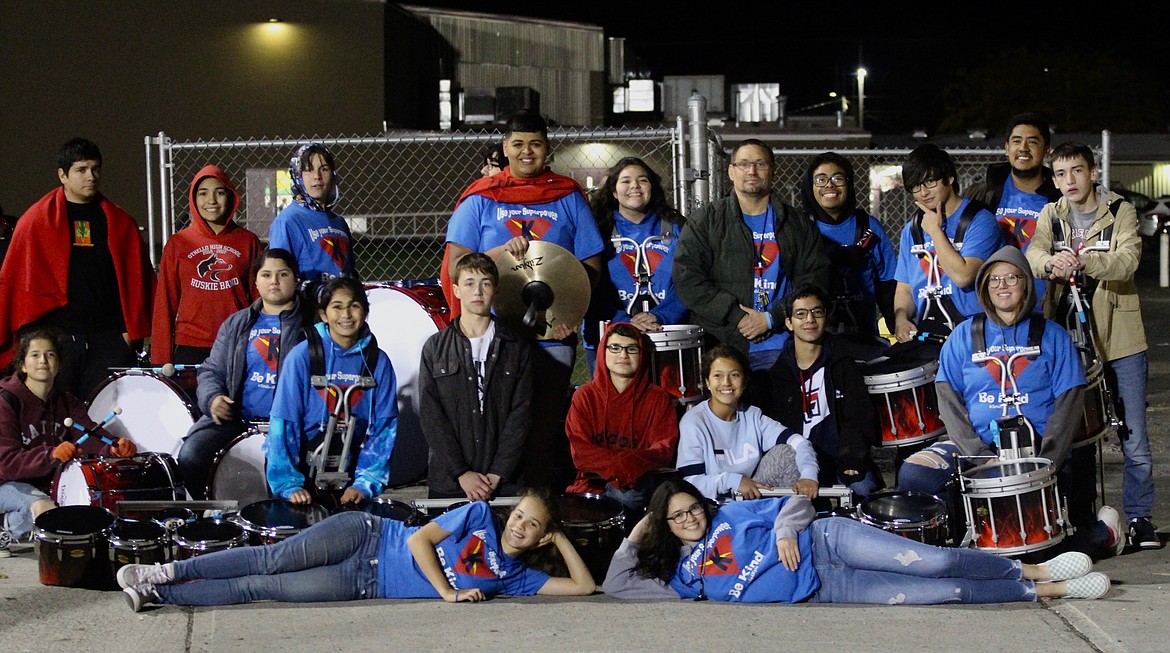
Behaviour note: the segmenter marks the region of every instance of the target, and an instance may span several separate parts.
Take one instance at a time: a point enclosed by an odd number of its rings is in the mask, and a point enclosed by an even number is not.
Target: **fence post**
[[[150,261],[153,267],[157,268],[158,264],[154,243],[155,223],[155,208],[154,187],[152,175],[152,147],[154,139],[147,135],[144,139],[145,153],[146,190],[147,212],[146,216],[147,236],[147,245]]]

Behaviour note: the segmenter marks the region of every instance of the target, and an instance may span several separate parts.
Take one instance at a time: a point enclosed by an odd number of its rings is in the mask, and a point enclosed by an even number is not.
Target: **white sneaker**
[[[123,592],[128,605],[134,613],[140,612],[145,605],[149,603],[157,603],[161,601],[151,585],[144,585],[142,586],[124,588]]]
[[[151,586],[171,583],[174,579],[170,563],[164,565],[156,563],[152,565],[132,564],[126,564],[117,570],[116,579],[120,587],[126,589],[134,587]]]
[[[1107,505],[1103,505],[1097,513],[1097,519],[1103,523],[1110,531],[1110,540],[1106,546],[1112,550],[1114,555],[1121,555],[1125,548],[1127,539],[1127,531],[1123,529],[1123,523],[1118,511]]]
[[[1066,581],[1066,597],[1078,599],[1099,599],[1107,593],[1110,587],[1110,580],[1106,575],[1099,572],[1092,572],[1083,576]]]

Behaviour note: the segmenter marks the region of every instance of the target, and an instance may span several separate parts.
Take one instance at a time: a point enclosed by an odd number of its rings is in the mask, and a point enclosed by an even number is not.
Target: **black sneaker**
[[[10,533],[6,529],[0,528],[0,558],[9,558],[12,554],[10,549],[10,545],[12,540]]]
[[[1157,549],[1162,547],[1162,542],[1156,531],[1156,528],[1148,517],[1140,517],[1130,521],[1128,532],[1131,546],[1143,549]]]

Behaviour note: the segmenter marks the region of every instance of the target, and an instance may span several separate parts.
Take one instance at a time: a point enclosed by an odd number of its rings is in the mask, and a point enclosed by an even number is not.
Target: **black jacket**
[[[493,473],[502,477],[496,495],[512,495],[520,489],[518,471],[521,452],[531,422],[532,372],[530,343],[520,338],[500,320],[495,320],[495,335],[491,343],[485,369],[485,394],[482,412],[479,403],[477,381],[472,359],[470,341],[462,332],[458,318],[443,330],[431,336],[424,345],[419,372],[420,424],[429,447],[428,480],[430,497],[461,497],[465,494],[456,479],[470,469],[485,474]]]
[[[985,181],[970,186],[962,196],[982,202],[994,215],[1001,200],[1005,183],[1011,172],[1010,162],[1000,162],[988,165]],[[1063,197],[1054,184],[1051,169],[1046,166],[1042,168],[1043,181],[1036,193],[1045,197],[1050,202],[1054,202]]]

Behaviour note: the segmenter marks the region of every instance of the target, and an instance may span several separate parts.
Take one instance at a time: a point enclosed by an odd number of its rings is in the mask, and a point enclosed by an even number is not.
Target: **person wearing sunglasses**
[[[621,503],[631,517],[641,515],[651,492],[661,478],[660,473],[672,469],[679,439],[678,413],[674,399],[665,389],[653,383],[650,362],[651,344],[648,337],[629,322],[611,322],[599,343],[596,369],[593,379],[579,387],[573,394],[565,428],[577,477],[567,491],[603,494]]]
[[[1070,517],[1076,530],[1068,545],[1098,558],[1126,543],[1117,510],[1105,505],[1094,515],[1091,492],[1096,476],[1072,474],[1068,461],[1074,438],[1082,420],[1087,380],[1078,355],[1068,331],[1036,312],[1038,302],[1030,268],[1023,252],[1007,244],[986,260],[976,276],[975,287],[983,312],[959,324],[942,346],[935,386],[941,416],[950,441],[936,443],[908,456],[898,472],[898,489],[944,496],[954,472],[955,455],[963,471],[1007,454],[1009,449],[1017,449],[1013,457],[1040,457],[1056,466],[1058,490],[1068,498]],[[1023,417],[1023,424],[1011,430],[1011,418]]]

